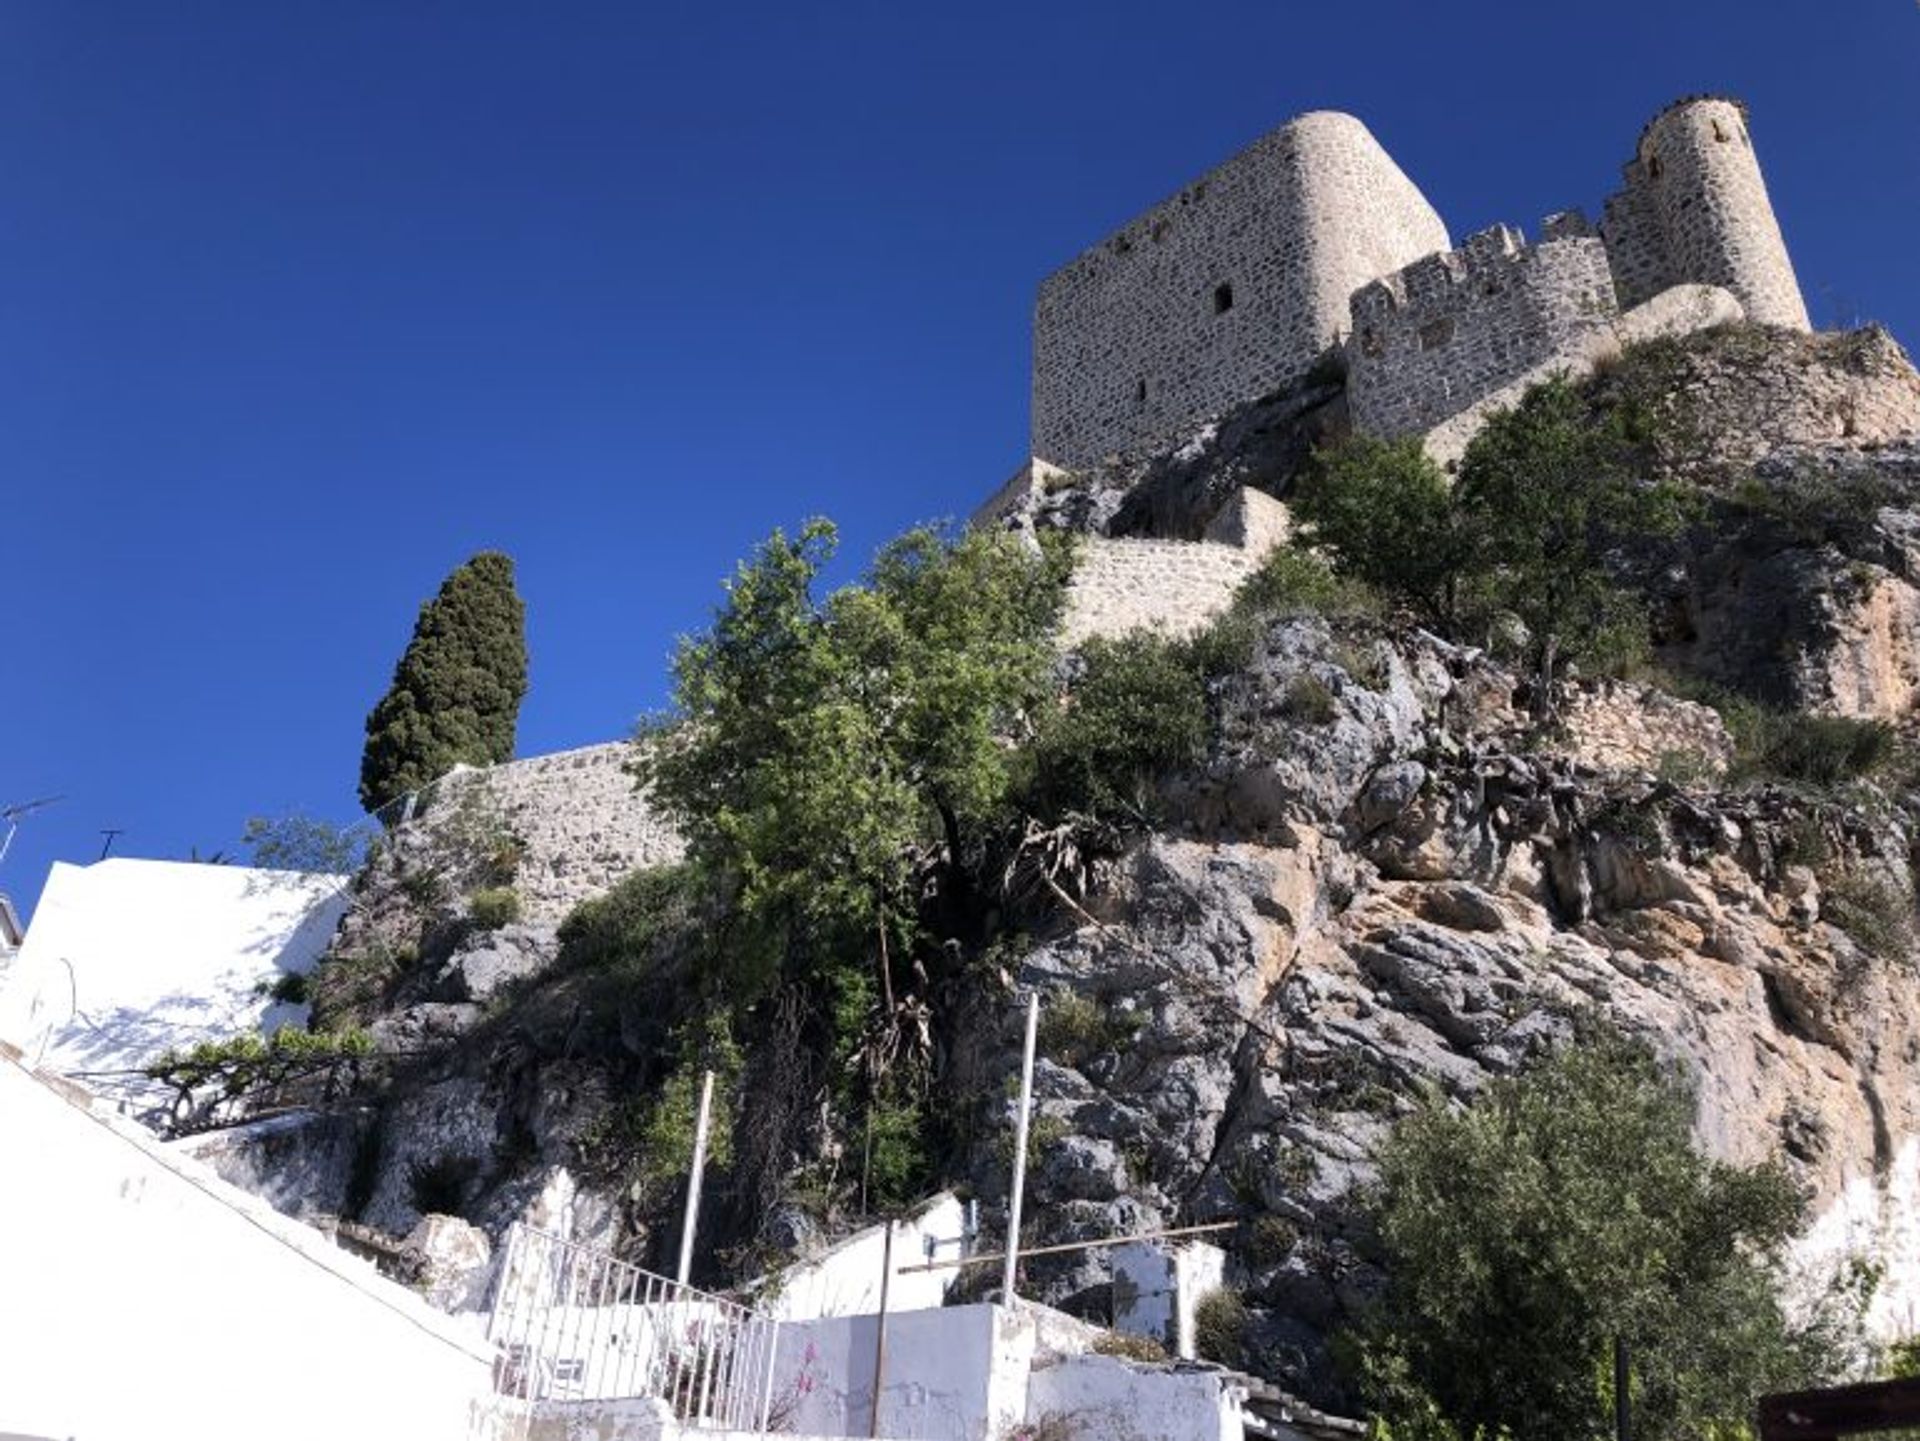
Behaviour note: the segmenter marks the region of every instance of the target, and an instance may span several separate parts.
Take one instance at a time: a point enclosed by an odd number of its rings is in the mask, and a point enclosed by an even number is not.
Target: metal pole
[[[1614,1373],[1615,1427],[1616,1441],[1630,1441],[1630,1361],[1628,1345],[1624,1338],[1616,1337],[1614,1343]]]
[[[1016,1271],[1018,1258],[1037,1028],[1039,995],[1035,992],[1030,994],[1025,1026],[1021,1089],[1016,1131],[1008,1220],[1008,1238],[1002,1286],[1002,1304],[1010,1307],[1015,1304]]]
[[[882,1282],[878,1308],[873,1387],[870,1411],[869,1438],[877,1438],[881,1435],[879,1428],[881,1400],[886,1360],[888,1307],[894,1222],[890,1217],[887,1222],[883,1245]]]
[[[694,1143],[694,1148],[683,1221],[681,1243],[676,1280],[682,1286],[688,1285],[708,1140],[711,1102],[715,1075],[709,1070],[704,1073]]]

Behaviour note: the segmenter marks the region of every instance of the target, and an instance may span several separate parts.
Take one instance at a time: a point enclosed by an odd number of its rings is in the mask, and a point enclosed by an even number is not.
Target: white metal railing
[[[645,1396],[661,1397],[682,1422],[695,1427],[764,1431],[769,1423],[779,1321],[727,1300],[678,1283],[591,1248],[517,1222],[510,1230],[496,1282],[487,1335],[496,1348],[494,1383],[498,1393],[526,1401],[606,1399]]]

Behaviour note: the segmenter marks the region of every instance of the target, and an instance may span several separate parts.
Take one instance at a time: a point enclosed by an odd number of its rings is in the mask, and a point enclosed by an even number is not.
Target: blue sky
[[[516,556],[529,617],[532,686],[519,723],[522,755],[613,737],[664,699],[672,637],[704,623],[730,565],[770,528],[822,512],[839,520],[853,560],[915,520],[965,513],[1024,457],[1028,309],[1039,277],[1130,215],[1300,109],[1336,106],[1360,114],[1460,236],[1603,197],[1644,120],[1669,98],[1706,90],[1741,94],[1816,324],[1867,316],[1920,340],[1913,237],[1920,229],[1920,9],[1910,0],[1616,0],[1607,7],[1490,3],[877,4],[96,4],[14,0],[0,7],[0,577],[0,805],[58,792],[67,799],[28,821],[0,870],[0,888],[30,906],[51,860],[93,860],[106,827],[124,828],[115,853],[163,857],[234,848],[247,816],[298,811],[350,819],[363,729],[423,600],[468,553],[495,546]]]

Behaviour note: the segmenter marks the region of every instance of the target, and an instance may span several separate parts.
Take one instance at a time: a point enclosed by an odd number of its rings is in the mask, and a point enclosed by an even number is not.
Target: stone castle
[[[1535,244],[1505,225],[1476,233],[1456,250],[1438,213],[1355,117],[1318,111],[1291,120],[1080,255],[1041,283],[1034,318],[1031,453],[1036,460],[1071,470],[1164,448],[1209,420],[1300,380],[1324,363],[1344,367],[1354,427],[1379,435],[1427,434],[1558,362],[1590,355],[1596,344],[1740,319],[1806,331],[1808,317],[1751,141],[1744,106],[1726,97],[1694,97],[1671,104],[1647,124],[1597,227],[1576,210],[1548,217]]]

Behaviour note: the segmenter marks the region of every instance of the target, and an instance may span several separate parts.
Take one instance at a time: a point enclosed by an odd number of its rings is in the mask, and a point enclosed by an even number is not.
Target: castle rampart
[[[1743,105],[1722,97],[1696,97],[1671,104],[1647,124],[1623,173],[1624,187],[1608,200],[1601,228],[1614,264],[1621,305],[1634,306],[1671,286],[1687,282],[1720,286],[1735,294],[1753,321],[1803,330],[1810,328],[1805,305],[1753,148]]]
[[[1355,428],[1383,436],[1421,433],[1555,356],[1577,351],[1585,338],[1608,329],[1617,312],[1607,249],[1576,214],[1550,219],[1544,241],[1528,246],[1518,231],[1501,225],[1476,234],[1457,250],[1423,259],[1354,293],[1351,305],[1353,331],[1348,346],[1348,397]]]
[[[1348,299],[1356,287],[1450,244],[1440,217],[1358,120],[1335,112],[1316,112],[1292,120],[1090,249],[1042,283],[1034,313],[1033,455],[1072,468],[1116,454],[1140,453],[1237,404],[1271,391],[1302,375],[1346,329]]]
[[[1551,363],[1585,364],[1616,319],[1680,287],[1708,288],[1722,300],[1667,309],[1723,317],[1728,302],[1753,322],[1807,330],[1807,313],[1752,147],[1743,106],[1725,98],[1697,97],[1670,105],[1647,124],[1597,230],[1575,212],[1551,218],[1534,246],[1503,226],[1482,232],[1452,253],[1440,218],[1357,119],[1324,111],[1290,121],[1045,280],[1035,310],[1032,455],[1071,469],[1162,450],[1208,421],[1287,386],[1345,335],[1352,413],[1358,428],[1380,434],[1427,433]]]

